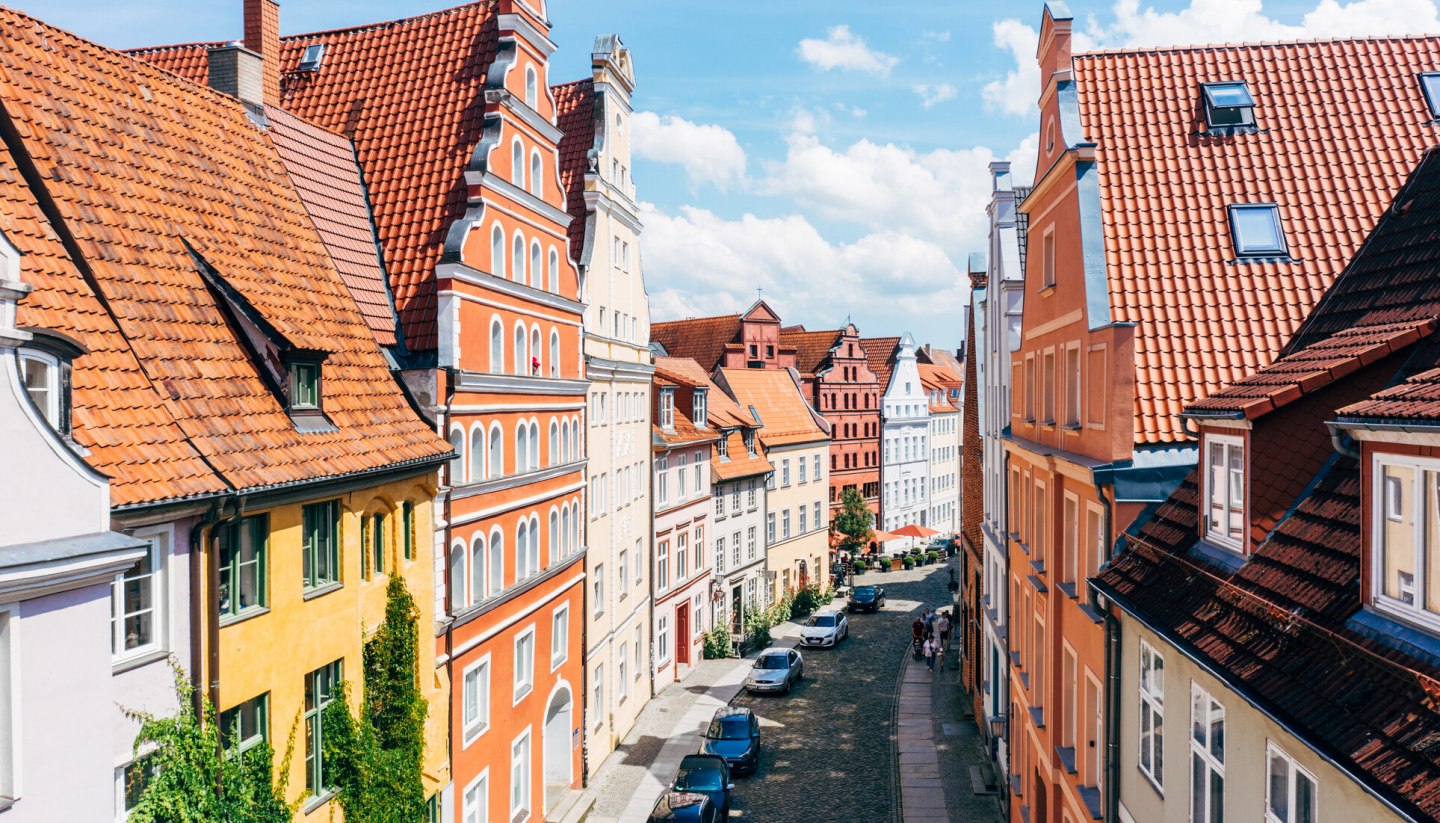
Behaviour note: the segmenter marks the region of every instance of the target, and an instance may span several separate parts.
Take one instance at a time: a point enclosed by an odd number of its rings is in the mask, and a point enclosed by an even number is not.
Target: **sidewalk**
[[[658,693],[641,711],[636,724],[618,748],[604,760],[585,791],[595,799],[586,823],[645,823],[657,799],[678,770],[681,758],[698,750],[703,733],[716,709],[728,704],[738,694],[758,651],[745,658],[701,661],[685,682],[673,683]],[[772,644],[789,645],[799,637],[799,625],[787,622],[772,628]]]
[[[903,823],[947,823],[952,820],[967,823],[999,823],[1003,820],[997,795],[976,795],[970,779],[970,768],[989,761],[978,728],[965,710],[970,698],[958,682],[958,650],[952,647],[947,656],[947,670],[932,672],[909,655],[905,657],[897,715],[897,743]]]

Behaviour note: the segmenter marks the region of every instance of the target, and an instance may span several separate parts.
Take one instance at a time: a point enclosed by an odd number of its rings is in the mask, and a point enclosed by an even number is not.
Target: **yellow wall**
[[[308,502],[341,500],[341,587],[305,600],[302,558],[302,503],[247,511],[244,515],[269,514],[266,580],[268,611],[220,627],[219,709],[223,711],[262,694],[269,692],[269,740],[276,753],[277,768],[294,729],[288,797],[293,800],[305,792],[304,682],[307,674],[339,658],[351,693],[352,713],[359,704],[363,687],[362,643],[383,622],[389,573],[401,572],[420,612],[419,673],[428,704],[425,792],[427,796],[448,782],[448,685],[436,667],[430,615],[434,598],[433,549],[434,475],[428,475],[339,495],[321,495]],[[387,574],[372,574],[370,581],[361,579],[361,518],[383,512]],[[401,504],[406,500],[414,506],[412,559],[404,561],[401,534]],[[332,808],[338,820],[338,805],[329,801],[305,812],[306,802],[296,820],[328,820]],[[219,554],[213,550],[207,558],[216,563]]]
[[[829,439],[800,444],[789,444],[768,448],[766,454],[775,468],[775,487],[766,493],[766,511],[775,515],[775,541],[767,547],[767,569],[776,572],[771,597],[779,597],[784,593],[785,581],[784,571],[789,570],[791,588],[798,587],[798,565],[801,560],[806,560],[810,582],[819,584],[822,589],[829,583],[829,544],[828,525],[830,516],[828,470]],[[782,512],[789,511],[791,519],[791,538],[784,537]],[[806,531],[800,533],[797,508],[801,506],[805,508],[807,516]],[[783,485],[782,461],[790,462],[790,485]],[[806,474],[804,483],[800,482],[799,459],[806,456]],[[818,460],[822,470],[819,480],[813,480],[813,462]],[[813,516],[818,502],[823,521],[816,523]]]

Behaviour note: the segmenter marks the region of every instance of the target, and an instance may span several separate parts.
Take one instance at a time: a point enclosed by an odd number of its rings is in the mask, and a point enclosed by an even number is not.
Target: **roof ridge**
[[[587,83],[594,84],[594,78],[590,77],[561,83],[553,84],[550,87],[552,90],[582,85]]]
[[[1073,55],[1072,59],[1098,58],[1146,54],[1161,54],[1194,51],[1217,51],[1247,49],[1280,48],[1303,46],[1315,46],[1339,43],[1410,41],[1415,40],[1433,40],[1440,34],[1388,35],[1368,35],[1348,37],[1324,37],[1269,41],[1178,44],[1163,46],[1149,46],[1123,47],[1082,52]]]
[[[461,12],[480,6],[498,6],[498,0],[474,0],[455,6],[402,18],[316,31],[285,35],[280,36],[281,41],[291,41],[305,38],[372,31],[401,26]]]

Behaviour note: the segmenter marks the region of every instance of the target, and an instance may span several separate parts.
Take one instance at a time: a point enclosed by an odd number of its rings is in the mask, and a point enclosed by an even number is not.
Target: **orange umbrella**
[[[938,531],[916,524],[911,524],[895,530],[894,534],[900,536],[920,538],[938,535]]]
[[[876,542],[885,542],[896,539],[901,535],[878,530],[874,530],[873,535],[871,539]]]

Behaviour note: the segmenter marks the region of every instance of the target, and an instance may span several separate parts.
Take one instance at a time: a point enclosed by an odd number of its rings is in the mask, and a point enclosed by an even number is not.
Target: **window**
[[[492,226],[491,247],[491,257],[492,275],[504,279],[505,273],[504,235],[501,225],[497,222]],[[500,370],[492,366],[492,371],[498,372]],[[495,357],[492,353],[492,364]]]
[[[682,532],[676,535],[675,570],[675,579],[680,582],[686,577],[688,570],[687,566],[688,554],[688,535]]]
[[[747,529],[746,552],[746,560],[754,560],[756,557],[756,528],[752,526]],[[735,537],[736,548],[738,552],[739,541],[738,533]]]
[[[405,501],[402,505],[402,512],[401,521],[403,554],[404,560],[414,560],[414,505],[409,501]]]
[[[306,787],[314,796],[323,796],[330,791],[323,760],[322,719],[323,712],[336,696],[338,685],[342,679],[342,661],[337,660],[305,675],[305,709],[303,718],[305,726],[305,755]]]
[[[220,714],[220,732],[223,745],[228,754],[243,752],[267,740],[268,736],[268,692],[246,701]]]
[[[268,516],[262,515],[244,518],[224,524],[218,530],[219,554],[219,613],[221,617],[234,616],[264,607],[266,603],[266,553],[268,534]]]
[[[530,193],[538,198],[543,198],[543,186],[542,159],[539,150],[532,150],[530,162]],[[540,279],[543,273],[540,264],[540,252],[537,244],[533,247],[531,276],[536,288],[540,288]]]
[[[657,551],[656,580],[657,590],[664,591],[669,587],[669,541],[659,541]]]
[[[716,557],[717,571],[723,573],[726,566],[726,547],[725,538],[722,536],[717,538],[716,549]]]
[[[523,146],[521,140],[517,137],[512,143],[512,152],[511,156],[512,164],[512,184],[523,189],[524,187],[524,155]],[[518,272],[520,265],[514,266]],[[523,278],[516,278],[522,280],[523,282]]]
[[[1019,388],[1023,393],[1024,420],[1030,422],[1035,419],[1037,388],[1035,381],[1036,373],[1033,355],[1027,355],[1024,362],[1024,382]]]
[[[488,801],[488,768],[480,774],[463,792],[463,823],[489,823],[490,819]]]
[[[825,528],[822,518],[822,510],[821,503],[817,501],[813,505],[813,527],[817,530]]]
[[[304,541],[302,569],[305,589],[313,589],[339,582],[339,534],[340,504],[338,499],[305,506],[302,511]]]
[[[535,634],[534,628],[530,627],[517,636],[514,646],[514,702],[518,702],[532,691],[534,679],[534,656]]]
[[[1422,87],[1432,118],[1440,119],[1440,72],[1423,72],[1419,76]]]
[[[487,596],[493,596],[499,594],[504,588],[503,566],[504,554],[504,535],[500,529],[496,528],[490,533],[489,548],[489,558],[486,576],[488,587]],[[477,601],[481,595],[476,592],[471,595]]]
[[[1031,537],[1031,546],[1035,563],[1044,563],[1046,559],[1046,551],[1049,537],[1047,521],[1048,503],[1045,485],[1037,481],[1035,485],[1034,510],[1034,531]]]
[[[591,711],[594,718],[595,727],[598,731],[603,725],[605,715],[604,706],[604,664],[596,664],[594,679],[595,683],[593,691],[594,702]]]
[[[1064,411],[1063,424],[1070,427],[1078,428],[1080,424],[1081,408],[1081,386],[1080,351],[1078,346],[1072,346],[1064,351],[1065,372],[1064,377]]]
[[[817,482],[821,481],[821,470],[822,472],[821,458],[821,454],[816,454],[812,462],[812,481]]]
[[[559,259],[557,251],[552,248],[549,253],[548,280],[548,287],[551,292],[559,293]]]
[[[1164,699],[1164,660],[1145,640],[1140,641],[1140,674],[1139,685],[1140,725],[1139,766],[1158,788],[1163,789],[1164,726],[1163,721]]]
[[[1269,823],[1316,823],[1318,792],[1316,778],[1298,765],[1296,761],[1271,742],[1267,742],[1267,796],[1265,820]]]
[[[1192,732],[1190,744],[1192,765],[1190,806],[1192,823],[1223,823],[1224,795],[1224,774],[1225,708],[1197,684],[1192,684]]]
[[[739,566],[741,562],[741,535],[739,531],[732,533],[731,540],[731,557],[733,565]],[[753,547],[750,555],[753,559]]]
[[[1374,540],[1378,556],[1373,564],[1372,602],[1380,609],[1433,630],[1440,629],[1440,564],[1435,556],[1440,544],[1440,462],[1400,458],[1376,455],[1375,475],[1382,480],[1376,484],[1377,492],[1383,499],[1375,501]]]
[[[532,791],[531,780],[531,742],[529,728],[516,739],[512,746],[510,821],[521,821],[529,817]]]
[[[716,442],[716,449],[719,456],[722,460],[728,460],[728,446],[729,432],[722,432],[720,437]]]
[[[486,655],[478,661],[466,667],[462,675],[462,717],[464,740],[463,746],[467,746],[487,730],[490,722],[490,656]]]
[[[520,375],[525,375],[529,373],[527,365],[526,348],[526,331],[523,324],[516,323],[513,334],[513,349],[512,354],[513,374]],[[522,242],[517,236],[516,240],[517,260],[523,255]],[[520,271],[523,278],[523,271],[518,265],[516,270]]]
[[[618,675],[618,693],[620,702],[624,702],[628,696],[628,689],[629,685],[627,674],[629,667],[628,649],[627,644],[622,642],[617,655]]]
[[[320,69],[326,47],[324,43],[308,44],[303,51],[302,59],[296,70],[314,72]]]
[[[639,680],[642,672],[642,626],[637,626],[634,631],[634,641],[633,645],[634,663],[633,679]]]
[[[374,513],[370,519],[369,545],[361,551],[368,551],[371,571],[376,574],[385,574],[384,555],[384,519],[382,514]]]
[[[552,671],[565,662],[568,657],[568,640],[569,608],[567,604],[559,607],[555,610],[552,618],[551,653],[551,660],[550,667]]]
[[[1054,286],[1056,281],[1056,257],[1054,227],[1050,226],[1044,231],[1042,239],[1042,288],[1049,288]]]
[[[503,328],[499,318],[494,318],[491,325],[490,338],[490,373],[499,374],[504,372],[504,349]],[[491,472],[498,472],[498,468],[492,465]],[[497,238],[499,231],[497,226]]]
[[[167,549],[164,535],[155,535],[148,538],[150,545],[135,567],[115,577],[112,586],[111,622],[112,636],[112,656],[119,658],[130,657],[159,649],[159,604],[164,601],[160,577],[164,554]]]
[[[670,431],[674,431],[674,396],[673,389],[667,388],[661,388],[660,401],[660,423],[663,430]]]
[[[1055,356],[1053,351],[1046,351],[1043,357],[1043,372],[1040,379],[1043,389],[1042,397],[1041,422],[1045,424],[1052,424],[1056,421],[1055,406]]]
[[[560,341],[558,331],[552,330],[550,337],[550,366],[549,370],[551,378],[559,378],[561,375],[561,367],[560,362],[561,358]],[[552,267],[554,258],[552,253]]]
[[[1207,501],[1206,539],[1236,551],[1242,550],[1242,542],[1245,493],[1244,439],[1236,437],[1206,435],[1204,439],[1206,448],[1205,496]]]
[[[807,509],[803,504],[797,507],[798,521],[798,533],[803,534],[807,531]]]
[[[317,410],[320,405],[321,368],[319,363],[293,363],[290,367],[291,408],[295,410]]]
[[[1079,500],[1067,492],[1064,497],[1064,522],[1062,527],[1063,547],[1063,556],[1061,560],[1064,571],[1062,579],[1077,586],[1081,584],[1079,554]]]
[[[784,509],[781,514],[781,533],[782,539],[789,539],[791,536],[791,513],[789,509]]]
[[[1206,123],[1211,129],[1241,126],[1254,126],[1254,112],[1255,102],[1244,82],[1202,83]]]
[[[669,625],[669,619],[668,615],[661,615],[658,620],[657,627],[656,649],[659,662],[668,662],[670,658]]]
[[[807,469],[807,456],[800,456],[798,459],[798,479],[800,484],[804,484],[808,482]]]
[[[1096,575],[1107,559],[1107,543],[1102,515],[1099,509],[1087,504],[1086,518],[1087,558],[1084,570],[1084,579]],[[1082,580],[1077,580],[1082,601],[1088,602],[1088,588]]]
[[[790,470],[790,459],[783,459],[781,462],[781,486],[787,488],[791,485]]]
[[[1273,204],[1252,204],[1248,205],[1232,205],[1228,207],[1235,251],[1239,257],[1264,257],[1283,256],[1288,254],[1277,205]]]
[[[25,350],[19,353],[19,364],[21,380],[31,401],[52,428],[64,436],[70,434],[70,366],[68,361],[43,353]]]
[[[604,569],[603,564],[596,566],[592,586],[592,592],[594,604],[594,614],[597,616],[604,614]]]

